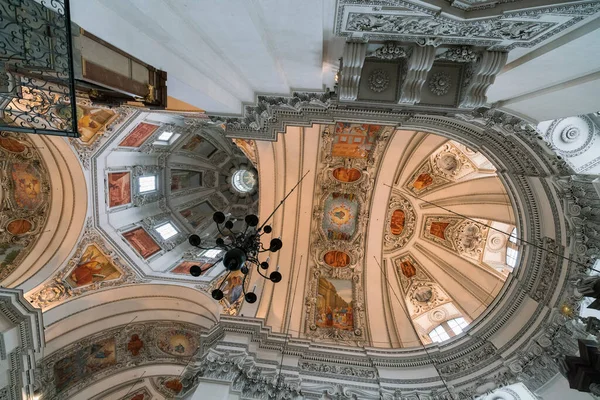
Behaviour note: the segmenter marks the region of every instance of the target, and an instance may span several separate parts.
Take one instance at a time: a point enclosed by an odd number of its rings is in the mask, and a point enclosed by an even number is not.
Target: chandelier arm
[[[275,213],[281,206],[289,196],[299,185],[305,177],[310,171],[311,170],[308,170],[297,183],[286,195],[279,204],[257,230],[260,231],[273,216]]]
[[[228,272],[221,283],[217,288],[217,289],[221,289],[221,288],[227,279],[227,278],[231,273],[231,271],[228,271]]]
[[[243,282],[242,283],[242,287],[244,295],[245,296],[247,292],[246,291],[245,284],[247,276],[247,274],[244,274]]]
[[[271,279],[267,276],[262,274],[262,271],[261,273],[260,268],[258,264],[256,268],[256,269],[259,274],[264,278],[268,280],[269,280]]]

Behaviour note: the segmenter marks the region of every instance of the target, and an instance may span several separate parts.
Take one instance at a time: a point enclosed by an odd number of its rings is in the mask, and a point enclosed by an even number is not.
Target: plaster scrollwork
[[[401,58],[405,58],[409,56],[410,52],[404,47],[400,43],[392,42],[386,42],[385,44],[368,54],[367,57],[385,60],[395,60]]]
[[[390,252],[395,251],[405,246],[412,237],[416,228],[416,215],[413,204],[405,197],[395,192],[391,196],[388,205],[385,225],[384,242],[384,252]]]
[[[104,379],[119,372],[133,367],[154,364],[172,364],[186,366],[190,360],[189,356],[182,356],[176,352],[169,354],[162,351],[160,347],[165,340],[163,332],[168,331],[186,332],[190,337],[197,337],[201,332],[201,328],[195,325],[180,323],[154,321],[145,323],[133,323],[126,326],[117,326],[86,337],[63,348],[51,354],[43,359],[40,365],[42,374],[39,383],[43,391],[43,397],[51,400],[69,398],[94,382]],[[58,376],[65,373],[65,366],[81,360],[82,349],[93,349],[100,350],[106,345],[106,351],[101,354],[110,360],[95,369],[91,368],[80,371],[78,376],[70,380],[66,385],[59,380]]]
[[[300,362],[300,367],[302,370],[319,374],[332,374],[350,376],[369,379],[376,379],[378,375],[375,369],[354,367],[346,365],[337,365],[329,363],[324,363],[308,361]]]
[[[535,300],[539,302],[544,302],[548,300],[551,293],[550,289],[558,279],[558,272],[560,269],[560,264],[562,260],[559,255],[563,254],[563,247],[554,240],[549,238],[544,238],[541,244],[544,248],[549,250],[544,252],[541,260],[542,270],[540,274],[539,279],[534,288],[530,292],[530,296]]]
[[[369,85],[369,89],[374,92],[380,93],[386,90],[389,86],[390,78],[388,73],[382,69],[374,69],[370,74],[368,78]]]
[[[486,94],[489,87],[495,80],[496,75],[499,73],[506,63],[508,56],[508,52],[490,51],[485,51],[478,62],[471,69],[468,83],[464,86],[460,103],[460,107],[469,108],[481,107],[486,104],[487,99]]]
[[[102,108],[108,109],[115,112],[117,116],[93,142],[84,142],[77,138],[69,138],[69,144],[75,151],[83,167],[89,171],[92,159],[100,148],[108,141],[113,140],[125,128],[129,125],[129,123],[141,112],[129,107],[120,107],[114,108],[102,107],[94,104],[90,101],[86,99],[78,99],[78,103],[87,107]]]
[[[450,75],[444,72],[437,72],[432,74],[428,81],[428,85],[430,92],[437,96],[442,96],[448,93],[453,83]]]
[[[453,239],[459,254],[481,261],[483,256],[483,252],[487,238],[489,229],[485,224],[476,222],[469,220],[462,222],[455,232]]]
[[[35,306],[45,309],[64,301],[91,291],[106,289],[123,285],[144,282],[132,269],[113,249],[109,247],[101,236],[94,227],[91,218],[87,220],[85,229],[81,239],[77,245],[77,249],[71,258],[63,268],[51,278],[51,280],[28,296],[28,301]],[[81,257],[90,245],[96,246],[118,271],[120,275],[117,279],[97,281],[85,286],[78,287],[70,285],[66,280],[69,275],[78,265],[81,261]]]
[[[469,46],[460,46],[458,47],[452,47],[439,54],[436,55],[436,60],[445,60],[455,62],[466,63],[470,63],[475,62],[479,59],[480,55]]]

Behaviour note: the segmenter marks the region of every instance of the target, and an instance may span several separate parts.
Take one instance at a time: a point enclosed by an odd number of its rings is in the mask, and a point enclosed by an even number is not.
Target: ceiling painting
[[[125,396],[120,398],[119,400],[152,400],[152,396],[148,390],[148,389],[144,387],[139,389],[133,390],[128,394]]]
[[[152,384],[154,388],[168,399],[174,398],[183,390],[183,385],[178,376],[168,376],[164,377],[152,378]]]
[[[202,261],[201,260],[195,261],[191,261],[187,260],[181,262],[168,272],[175,274],[184,275],[190,275],[190,268],[195,265],[200,266],[201,270],[200,276],[204,275],[209,270],[215,265],[214,262]]]
[[[490,221],[484,220],[474,220],[461,217],[447,216],[427,216],[424,223],[423,237],[427,240],[443,246],[464,257],[471,259],[475,261],[482,262],[483,253],[486,245]]]
[[[208,219],[212,221],[212,216],[217,210],[207,201],[186,208],[179,211],[180,215],[188,222],[193,229],[197,229],[202,223],[204,221]]]
[[[129,231],[123,233],[123,236],[126,240],[136,251],[143,259],[147,259],[161,250],[161,248],[145,229],[141,227],[139,227]]]
[[[2,210],[0,214],[0,282],[17,268],[31,251],[35,245],[46,224],[48,218],[51,196],[50,177],[40,154],[31,141],[23,134],[18,133],[0,132],[0,178],[2,185],[0,192],[0,206]]]
[[[331,279],[320,277],[318,284],[318,296],[316,302],[317,311],[315,325],[321,328],[331,328],[352,331],[354,327],[353,320],[353,307],[352,282],[349,280]]]
[[[409,253],[405,253],[392,259],[397,278],[400,282],[400,286],[411,318],[415,318],[441,305],[453,301],[450,297],[417,260]]]
[[[335,133],[331,153],[332,157],[355,158],[367,158],[377,138],[384,127],[379,125],[357,124],[342,122],[337,122],[335,126]]]
[[[66,282],[73,288],[85,286],[97,282],[106,281],[121,278],[121,273],[113,264],[102,252],[95,244],[90,244],[84,252],[76,266],[68,275]]]
[[[351,168],[340,167],[333,169],[332,174],[334,178],[341,182],[348,183],[356,182],[361,178],[362,174],[357,168]]]
[[[58,393],[86,378],[109,367],[116,365],[116,342],[114,337],[108,339],[96,341],[74,353],[61,359],[54,364],[54,385]]]
[[[160,125],[152,124],[144,122],[140,122],[118,145],[120,147],[131,147],[136,148],[142,146],[147,139],[152,135],[159,129]]]
[[[116,111],[109,109],[97,107],[93,107],[82,104],[77,104],[77,127],[80,135],[79,140],[86,145],[90,145],[96,141],[106,130],[111,124],[117,120],[118,114]]]
[[[207,291],[209,293],[214,289],[220,287],[224,294],[224,297],[219,302],[223,308],[222,313],[228,315],[237,315],[244,300],[243,289],[244,280],[243,282],[244,275],[238,270],[214,280]],[[248,286],[249,282],[247,280],[245,289],[248,290]]]
[[[69,398],[75,393],[93,381],[105,378],[128,368],[159,363],[185,366],[196,351],[201,328],[197,326],[185,323],[152,321],[145,323],[134,323],[123,326],[116,326],[73,343],[43,359],[43,374],[40,378],[42,384],[47,386],[46,396],[50,398]],[[181,389],[181,383],[174,382],[164,385],[169,380],[178,380],[178,378],[168,376],[159,383],[171,391],[170,396]]]
[[[116,172],[114,173],[108,173],[108,202],[110,208],[122,206],[131,203],[132,199],[131,180],[131,172]]]
[[[313,215],[317,225],[311,235],[311,250],[313,257],[308,266],[315,272],[310,274],[306,297],[307,316],[305,333],[307,337],[324,340],[343,341],[348,344],[362,345],[368,341],[365,331],[365,314],[363,304],[365,295],[362,286],[364,257],[365,235],[369,217],[368,212],[375,172],[379,165],[385,146],[394,130],[393,126],[385,126],[339,122],[334,125],[321,127],[320,147],[321,151],[316,180]]]
[[[214,155],[218,150],[216,146],[214,145],[204,137],[199,135],[193,135],[182,145],[181,150],[195,153],[207,159]]]
[[[356,231],[359,206],[358,198],[353,193],[332,193],[325,201],[324,208],[323,229],[326,234],[328,239],[333,240],[350,240]]]
[[[169,329],[171,330],[166,330],[158,335],[157,344],[159,349],[168,354],[180,357],[189,357],[196,353],[199,345],[193,333],[180,329]]]
[[[413,206],[409,199],[397,192],[394,192],[391,197],[388,206],[385,226],[384,241],[384,252],[393,252],[405,246],[411,239],[414,233],[416,225],[416,214]]]
[[[335,268],[340,268],[348,266],[351,262],[350,256],[346,253],[342,251],[332,250],[334,251],[327,251],[323,257],[324,262],[328,265]]]
[[[442,188],[471,176],[479,170],[474,163],[458,146],[455,142],[449,141],[437,149],[427,158],[422,162],[406,183],[405,188],[411,192],[418,195]],[[462,146],[463,150],[468,148]]]
[[[89,219],[84,232],[75,252],[64,268],[55,273],[48,283],[27,296],[28,301],[38,308],[46,309],[87,292],[141,281],[132,271],[130,266],[124,263],[123,259],[116,254],[114,250],[107,246],[104,240],[93,227]]]

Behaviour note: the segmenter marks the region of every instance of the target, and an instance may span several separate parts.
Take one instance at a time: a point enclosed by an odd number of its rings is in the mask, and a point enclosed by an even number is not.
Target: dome
[[[510,240],[516,229],[516,218],[510,197],[496,168],[480,150],[435,133],[374,124],[361,124],[340,121],[333,124],[305,129],[303,134],[313,150],[305,152],[302,162],[316,166],[309,174],[309,182],[303,181],[302,201],[291,205],[283,217],[287,222],[290,214],[311,216],[311,225],[298,223],[295,229],[282,224],[284,245],[293,237],[296,262],[303,256],[302,264],[289,268],[304,284],[292,298],[303,297],[306,311],[295,324],[303,327],[293,334],[320,342],[332,341],[352,345],[399,348],[441,342],[458,336],[492,304],[517,264],[519,246]],[[285,132],[286,140],[294,142],[298,133],[292,129]],[[304,192],[306,187],[313,187],[311,201]],[[263,173],[274,168],[261,166]],[[261,197],[270,188],[262,187]]]

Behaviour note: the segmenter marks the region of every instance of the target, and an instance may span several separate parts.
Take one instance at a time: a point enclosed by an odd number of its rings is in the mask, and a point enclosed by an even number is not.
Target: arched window
[[[509,240],[507,241],[506,256],[506,264],[513,269],[516,265],[518,255],[517,238],[517,230],[515,227],[509,236]]]
[[[457,318],[453,319],[443,322],[432,330],[430,331],[429,336],[433,343],[440,343],[449,339],[463,332],[464,328],[469,324],[462,316]]]

